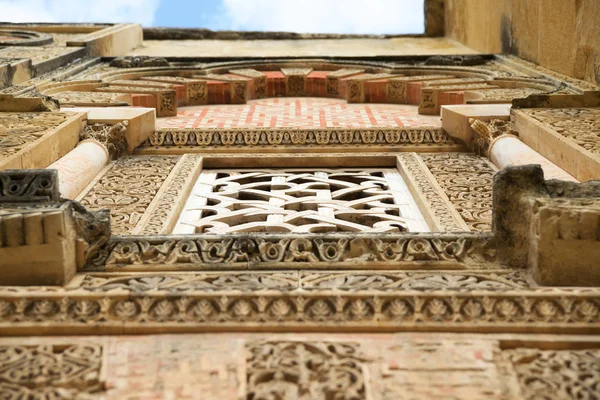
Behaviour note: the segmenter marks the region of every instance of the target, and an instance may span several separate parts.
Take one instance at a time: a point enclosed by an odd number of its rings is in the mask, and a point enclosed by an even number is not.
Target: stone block
[[[475,118],[486,122],[495,119],[508,120],[510,117],[510,110],[511,106],[508,104],[486,104],[484,105],[450,105],[442,106],[441,110],[442,124],[443,129],[451,136],[465,143],[466,147],[470,149],[472,145],[473,137],[474,133],[469,122],[469,118]]]
[[[600,200],[592,198],[577,198],[575,199],[539,199],[535,201],[531,229],[531,246],[529,254],[529,262],[534,278],[539,284],[557,286],[600,286]]]
[[[63,109],[63,111],[83,112],[87,112],[87,120],[88,124],[115,124],[123,121],[127,121],[126,137],[128,150],[130,152],[143,143],[155,130],[156,113],[154,108],[143,108],[139,107],[133,108],[128,107],[94,108],[88,108],[72,107],[74,108]]]

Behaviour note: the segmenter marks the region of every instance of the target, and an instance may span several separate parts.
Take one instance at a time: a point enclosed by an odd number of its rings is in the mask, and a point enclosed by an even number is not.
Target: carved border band
[[[39,334],[42,327],[44,333],[140,333],[161,331],[167,328],[183,331],[216,331],[225,329],[294,331],[300,329],[319,329],[325,331],[343,331],[349,329],[388,331],[418,330],[427,331],[494,332],[508,329],[512,332],[545,332],[551,328],[555,333],[600,332],[600,289],[549,289],[544,291],[517,290],[510,292],[476,291],[469,293],[442,291],[428,293],[409,291],[395,293],[372,291],[340,292],[323,290],[298,293],[262,291],[245,294],[229,291],[180,295],[170,294],[126,294],[54,293],[42,292],[34,293],[0,292],[0,328],[6,334]]]
[[[158,193],[153,201],[146,210],[142,219],[132,233],[135,234],[170,234],[173,227],[181,210],[185,204],[185,201],[191,190],[202,168],[202,157],[197,155],[183,154],[163,185],[164,191]]]
[[[218,148],[257,146],[265,147],[284,146],[334,146],[357,145],[365,146],[376,145],[421,145],[430,147],[438,145],[457,146],[456,142],[441,128],[428,127],[412,129],[392,128],[350,129],[336,128],[312,129],[276,128],[242,129],[229,129],[225,130],[213,129],[163,129],[155,131],[150,137],[147,146],[166,147],[185,147]]]
[[[398,169],[407,183],[424,216],[429,224],[431,229],[448,232],[466,232],[470,231],[469,227],[464,221],[452,205],[441,187],[418,155],[414,153],[406,153],[397,155]]]
[[[175,269],[206,270],[280,268],[323,268],[334,264],[338,268],[365,268],[365,266],[387,268],[457,268],[462,269],[479,265],[493,265],[495,253],[491,235],[464,234],[460,235],[428,233],[424,234],[378,235],[359,234],[350,236],[338,234],[318,235],[289,234],[285,235],[265,234],[134,236],[115,237],[84,269],[88,271],[111,270],[171,270]]]

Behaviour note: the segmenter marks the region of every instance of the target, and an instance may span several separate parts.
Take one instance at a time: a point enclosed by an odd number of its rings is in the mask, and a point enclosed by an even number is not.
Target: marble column
[[[108,163],[110,158],[107,148],[97,140],[89,139],[80,142],[77,147],[48,167],[48,169],[58,169],[59,183],[60,196],[67,199],[75,199],[81,192]]]
[[[578,180],[556,165],[532,149],[524,143],[517,137],[509,134],[505,134],[494,139],[490,144],[488,153],[488,157],[497,167],[501,169],[507,166],[514,166],[532,164],[537,164],[541,165],[546,180],[553,179],[568,181],[578,182]]]

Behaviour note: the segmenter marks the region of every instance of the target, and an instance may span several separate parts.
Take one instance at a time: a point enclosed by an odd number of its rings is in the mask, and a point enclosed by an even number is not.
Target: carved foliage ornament
[[[476,262],[493,259],[493,253],[489,250],[488,236],[452,235],[438,235],[420,236],[415,234],[398,237],[387,235],[380,238],[368,236],[349,238],[332,235],[307,236],[293,235],[258,235],[254,236],[242,235],[215,236],[207,235],[165,236],[154,238],[142,236],[112,241],[89,265],[90,269],[105,268],[121,268],[128,265],[151,264],[196,264],[208,267],[226,263],[239,264],[257,263],[262,264],[317,263],[371,261],[390,263],[402,261],[421,261],[453,263],[463,262],[467,259]]]
[[[112,125],[99,123],[85,126],[83,130],[80,134],[80,141],[91,139],[98,141],[105,146],[112,160],[113,159],[117,159],[127,152],[127,141],[126,139],[127,121],[125,121]]]

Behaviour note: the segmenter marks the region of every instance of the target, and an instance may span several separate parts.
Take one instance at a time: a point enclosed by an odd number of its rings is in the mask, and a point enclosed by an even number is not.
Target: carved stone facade
[[[143,28],[133,24],[0,26],[0,172],[0,399],[122,399],[133,398],[273,400],[596,399],[600,390],[600,273],[596,265],[600,255],[600,161],[598,157],[600,88],[508,56],[480,54],[439,37],[342,37]],[[428,35],[443,35],[445,22],[464,1],[427,0],[425,5]],[[310,42],[295,47],[298,37]]]

